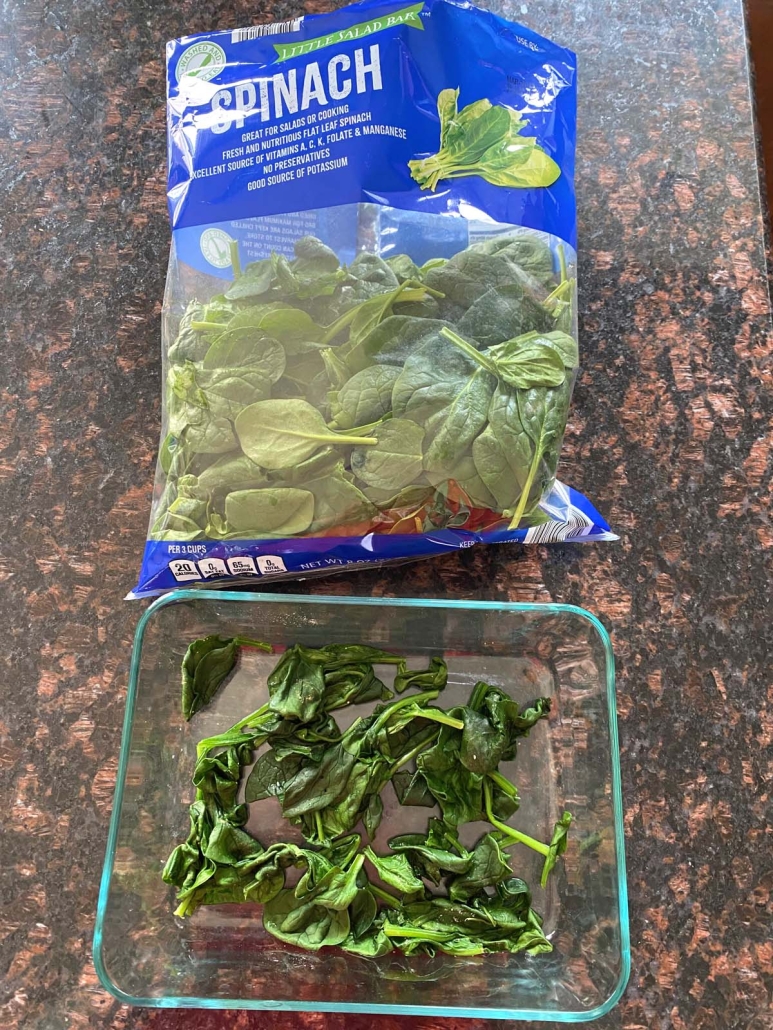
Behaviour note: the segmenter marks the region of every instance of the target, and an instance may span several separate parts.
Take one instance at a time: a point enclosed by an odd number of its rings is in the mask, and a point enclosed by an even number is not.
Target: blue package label
[[[550,520],[528,529],[498,529],[476,533],[458,529],[439,529],[428,533],[396,536],[372,533],[360,538],[310,538],[264,541],[245,540],[185,542],[148,541],[145,548],[142,585],[129,597],[150,596],[163,593],[178,586],[247,584],[267,577],[275,579],[306,578],[385,563],[426,558],[484,543],[492,544],[614,541],[618,539],[605,520],[582,494],[556,480],[550,494],[542,502],[543,509],[552,516]]]
[[[172,229],[365,201],[432,214],[459,214],[543,230],[575,245],[574,159],[576,106],[575,55],[525,28],[463,2],[428,0],[415,5],[360,3],[329,14],[303,17],[275,33],[219,32],[169,42],[167,50],[169,145],[168,199]],[[411,173],[411,162],[429,158],[440,149],[439,94],[456,90],[459,109],[481,102],[518,112],[520,140],[534,141],[558,173],[550,185],[533,188],[502,188],[478,176],[447,178],[431,189],[422,189]]]

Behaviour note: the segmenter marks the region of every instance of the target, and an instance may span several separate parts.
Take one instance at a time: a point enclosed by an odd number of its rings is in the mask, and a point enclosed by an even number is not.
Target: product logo
[[[180,57],[176,65],[175,74],[177,81],[181,82],[185,77],[208,81],[214,78],[226,64],[226,56],[224,51],[218,44],[208,41],[202,41],[187,48]]]
[[[200,247],[203,257],[214,267],[223,269],[231,266],[230,246],[233,240],[225,231],[215,228],[207,228],[200,237]]]
[[[273,44],[280,62],[338,44],[361,40],[373,34],[389,29],[405,25],[424,31],[424,26],[419,15],[425,5],[421,2],[365,23],[361,23],[323,36],[301,42],[279,43]]]

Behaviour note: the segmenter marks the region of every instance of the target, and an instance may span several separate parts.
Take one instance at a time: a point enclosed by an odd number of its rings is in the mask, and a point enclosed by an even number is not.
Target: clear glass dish
[[[122,1002],[142,1006],[314,1010],[580,1022],[600,1017],[617,1003],[629,975],[630,957],[613,658],[609,636],[594,615],[569,605],[279,595],[181,589],[161,598],[143,614],[136,632],[116,790],[94,935],[94,961],[102,984]],[[443,652],[450,668],[443,706],[465,702],[479,677],[506,688],[518,702],[549,694],[554,700],[549,724],[541,723],[519,746],[518,759],[510,772],[523,795],[514,823],[540,839],[550,838],[553,823],[565,807],[573,814],[570,842],[545,891],[539,889],[540,856],[520,845],[511,851],[514,869],[533,887],[534,907],[543,915],[554,953],[532,957],[501,954],[473,957],[362,959],[333,948],[311,953],[289,948],[263,931],[257,905],[204,906],[186,921],[173,916],[173,890],[161,881],[161,870],[172,847],[186,837],[196,740],[226,728],[266,699],[265,677],[277,658],[245,652],[234,675],[211,705],[187,724],[180,714],[179,665],[189,641],[209,633],[240,634],[281,645],[363,642],[419,658]],[[394,833],[425,829],[429,810],[400,808],[390,788],[384,791],[385,815],[374,845],[378,851]],[[269,800],[254,807],[249,826],[264,845],[289,836],[278,805]],[[468,844],[479,836],[483,824],[463,826],[462,840]]]

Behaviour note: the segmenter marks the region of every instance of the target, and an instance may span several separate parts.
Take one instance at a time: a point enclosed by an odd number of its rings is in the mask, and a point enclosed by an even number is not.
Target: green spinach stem
[[[193,902],[193,893],[183,900],[175,910],[174,915],[184,918],[187,914]]]
[[[229,248],[231,264],[234,274],[235,280],[241,277],[242,272],[239,254],[238,240],[231,240],[230,243]]]
[[[492,374],[496,374],[496,369],[494,363],[479,351],[458,335],[446,326],[441,329],[441,334],[452,343],[474,362],[480,365]]]
[[[237,636],[235,639],[236,643],[241,647],[246,647],[260,650],[267,653],[272,653],[272,646],[268,643],[255,640],[248,638]]]
[[[400,759],[393,764],[390,775],[406,764],[419,753],[435,742],[440,731],[439,730],[415,747]]]
[[[388,905],[393,908],[400,908],[400,903],[399,899],[390,893],[377,886],[372,883],[368,883],[368,889]]]
[[[422,702],[433,700],[439,696],[439,690],[427,691],[413,695],[408,695],[400,700],[391,704],[387,710],[382,713],[370,729],[370,733],[374,736],[383,726],[386,722],[390,720],[397,711],[414,703],[420,706]]]
[[[383,931],[387,936],[401,938],[416,938],[439,943],[443,943],[449,940],[454,936],[453,934],[427,930],[423,928],[416,928],[401,926],[385,922],[383,927]]]
[[[439,710],[431,708],[423,708],[421,713],[417,717],[426,719],[461,730],[464,730],[464,721],[442,714]]]
[[[569,291],[572,280],[566,279],[557,286],[554,289],[545,299],[542,303],[544,308],[562,298]]]
[[[258,709],[247,716],[222,733],[202,740],[197,745],[197,758],[201,758],[210,750],[214,747],[228,744],[233,735],[242,732],[245,727],[255,723],[255,720],[262,721],[262,717],[268,713],[270,704],[266,703]]]
[[[526,845],[544,856],[548,855],[550,850],[549,846],[513,828],[499,820],[493,815],[491,788],[487,779],[483,784],[486,814],[489,821],[493,826],[512,838],[514,843],[518,842]]]
[[[509,529],[517,529],[526,508],[534,479],[542,457],[542,450],[538,443],[535,443],[535,450],[526,480],[515,512],[509,525]]]
[[[192,321],[189,327],[194,331],[199,332],[222,331],[226,330],[228,327],[228,323],[224,323],[204,321]]]
[[[488,773],[489,778],[495,783],[509,796],[514,799],[518,799],[519,797],[518,791],[514,784],[497,771],[492,771]]]
[[[314,810],[314,818],[316,830],[320,843],[326,839],[325,835],[320,810]]]

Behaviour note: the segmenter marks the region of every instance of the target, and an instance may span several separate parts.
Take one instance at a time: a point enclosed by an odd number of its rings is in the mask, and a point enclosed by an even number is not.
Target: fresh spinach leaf
[[[391,410],[392,402],[392,388],[396,379],[400,373],[400,367],[385,365],[376,365],[364,369],[345,381],[341,388],[332,395],[330,428],[338,430],[349,430],[358,426],[363,426],[379,420]]]
[[[378,440],[374,437],[360,437],[353,434],[338,434],[328,429],[321,414],[306,401],[298,400],[269,400],[258,402],[244,409],[236,419],[235,427],[242,449],[255,463],[272,470],[281,469],[311,457],[322,446],[374,446]]]
[[[542,461],[549,458],[549,478],[554,476],[560,442],[564,432],[568,413],[568,383],[561,387],[550,389],[540,387],[518,392],[518,409],[521,425],[532,441],[533,453],[524,485],[510,524],[511,528],[517,528],[529,502],[531,489]]]
[[[314,496],[310,491],[292,487],[276,487],[242,490],[230,492],[225,499],[225,515],[231,530],[237,533],[247,533],[251,536],[290,536],[305,532],[311,526],[314,516]]]
[[[442,332],[443,336],[479,366],[508,385],[521,389],[528,389],[534,386],[560,386],[566,378],[563,358],[560,353],[546,342],[541,342],[536,333],[530,333],[490,348],[481,353],[467,341],[446,327]]]
[[[356,446],[351,455],[351,468],[358,478],[370,486],[389,491],[398,491],[408,486],[421,474],[423,461],[422,443],[425,435],[422,427],[407,419],[395,419],[382,423],[374,432],[375,446]]]

